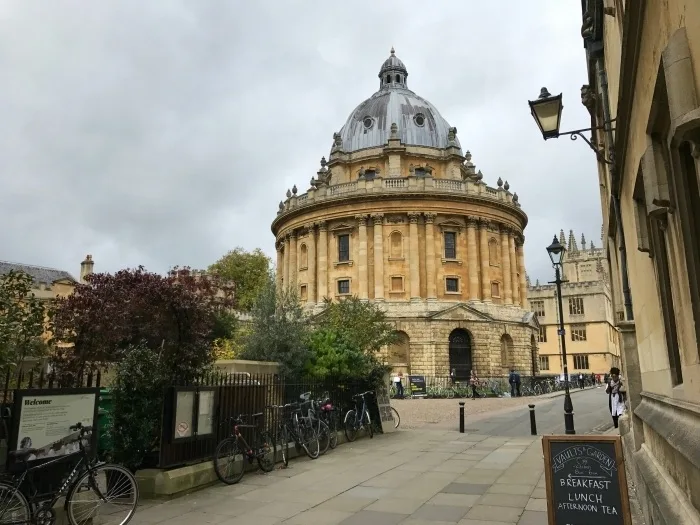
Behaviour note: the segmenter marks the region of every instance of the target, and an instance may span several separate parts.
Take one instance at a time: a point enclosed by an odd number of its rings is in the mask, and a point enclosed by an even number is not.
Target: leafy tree
[[[214,342],[214,355],[216,360],[223,359],[237,359],[244,351],[249,336],[251,332],[248,326],[244,325],[240,325],[236,332],[225,338],[217,338]]]
[[[160,354],[167,375],[174,379],[189,380],[210,364],[213,358],[212,345],[216,335],[215,330],[221,322],[221,316],[231,304],[231,291],[215,278],[203,278],[191,274],[188,269],[173,270],[167,277],[148,272],[142,267],[132,270],[122,270],[112,275],[103,273],[88,275],[86,285],[78,285],[71,296],[57,300],[51,310],[50,325],[55,341],[71,345],[58,348],[52,360],[59,376],[69,382],[83,372],[120,361],[137,345],[144,345]]]
[[[309,356],[308,339],[310,333],[308,317],[300,304],[298,296],[293,290],[288,290],[278,293],[275,288],[275,283],[270,279],[260,293],[251,310],[252,322],[250,327],[251,331],[246,343],[245,348],[240,357],[244,359],[267,361],[276,361],[280,363],[281,373],[289,376],[301,373]]]
[[[144,460],[159,444],[161,424],[161,414],[164,388],[167,384],[167,367],[164,367],[160,354],[143,344],[129,346],[124,353],[124,357],[116,366],[116,377],[112,385],[113,405],[113,418],[107,429],[112,437],[112,449],[109,453],[114,461],[123,465],[135,472],[142,465]]]
[[[6,274],[0,276],[0,368],[13,365],[19,366],[26,359],[32,357],[38,357],[44,354],[46,350],[46,346],[42,338],[45,328],[45,317],[46,313],[44,305],[32,292],[33,278],[25,273],[12,270]]]
[[[329,328],[321,328],[311,333],[309,345],[311,354],[306,364],[305,371],[309,376],[323,378],[328,376],[340,378],[363,377],[371,371],[373,363],[359,348],[348,343],[342,335]]]
[[[236,308],[241,311],[249,312],[253,307],[258,296],[267,285],[270,278],[271,259],[258,248],[249,252],[240,247],[235,248],[209,267],[209,271],[217,275],[224,280],[233,283],[235,294]]]

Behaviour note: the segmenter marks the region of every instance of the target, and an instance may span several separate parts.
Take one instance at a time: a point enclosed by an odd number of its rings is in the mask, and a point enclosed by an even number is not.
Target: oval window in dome
[[[370,117],[368,116],[363,119],[363,124],[366,129],[370,129],[373,125],[373,119]]]
[[[425,123],[425,118],[423,114],[419,113],[414,116],[414,121],[417,126],[422,127]]]

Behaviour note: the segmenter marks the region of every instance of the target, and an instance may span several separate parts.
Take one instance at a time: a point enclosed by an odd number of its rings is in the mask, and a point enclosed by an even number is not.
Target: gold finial
[[[395,50],[393,46],[392,46],[390,51],[391,55],[395,55]]]

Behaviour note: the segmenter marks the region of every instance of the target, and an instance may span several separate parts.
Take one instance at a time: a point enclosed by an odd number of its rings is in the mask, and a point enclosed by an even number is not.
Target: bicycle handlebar
[[[353,395],[352,397],[354,398],[363,397],[367,395],[373,395],[374,393],[374,391],[367,391],[362,393]]]
[[[76,431],[80,430],[81,436],[86,434],[90,432],[92,432],[93,428],[92,426],[84,426],[79,422],[74,425],[73,425],[68,428],[72,431]]]

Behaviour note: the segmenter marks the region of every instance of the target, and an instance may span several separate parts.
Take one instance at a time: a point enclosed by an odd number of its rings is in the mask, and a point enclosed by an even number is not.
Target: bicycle
[[[0,523],[18,525],[32,524],[37,525],[53,525],[57,517],[53,508],[60,498],[65,496],[64,508],[70,525],[83,525],[89,522],[93,525],[112,523],[124,525],[130,521],[134,514],[138,503],[139,495],[137,482],[129,470],[119,465],[103,463],[91,458],[83,441],[92,434],[93,427],[78,423],[68,428],[78,434],[76,440],[70,441],[66,438],[58,443],[64,446],[77,441],[79,450],[56,458],[36,466],[29,467],[30,456],[35,456],[44,450],[27,448],[9,452],[9,456],[21,461],[23,466],[22,472],[18,476],[10,474],[6,480],[0,482],[0,502],[2,502],[0,513]],[[24,483],[28,474],[44,469],[48,466],[75,456],[81,457],[66,478],[57,493],[37,495],[37,490],[31,482]],[[111,521],[104,521],[114,517],[119,510],[127,510],[124,518]],[[111,504],[106,513],[96,512],[101,503]],[[84,499],[89,494],[97,497],[92,503]],[[109,473],[118,474],[118,478],[111,478]],[[100,488],[97,482],[105,482]],[[33,493],[27,494],[28,488]]]
[[[327,444],[331,449],[335,449],[337,445],[337,422],[336,411],[327,393],[325,393],[323,399],[320,403],[319,409],[320,411],[320,418],[326,426],[328,435]]]
[[[352,442],[356,439],[358,431],[364,428],[369,435],[370,439],[373,438],[373,429],[369,413],[367,407],[366,396],[375,393],[371,391],[368,391],[351,397],[358,402],[361,398],[361,409],[358,416],[357,409],[350,409],[346,414],[344,419],[345,427],[345,434],[348,441]]]
[[[301,394],[300,398],[304,401],[302,405],[306,410],[306,415],[309,423],[316,433],[319,445],[319,455],[323,454],[328,450],[330,443],[330,430],[328,426],[321,416],[321,408],[319,402],[311,399],[311,392],[308,392]]]
[[[222,482],[230,485],[238,483],[242,479],[245,469],[245,459],[250,465],[256,459],[260,469],[264,472],[271,472],[274,468],[276,447],[271,435],[266,430],[260,431],[257,421],[264,413],[258,413],[251,416],[255,424],[245,424],[246,415],[240,415],[229,420],[232,425],[232,434],[217,445],[214,458],[214,467],[216,475]],[[253,431],[252,446],[248,444],[241,432],[241,428],[251,428]],[[240,465],[240,472],[234,472],[233,468]],[[220,460],[224,459],[225,463]]]

